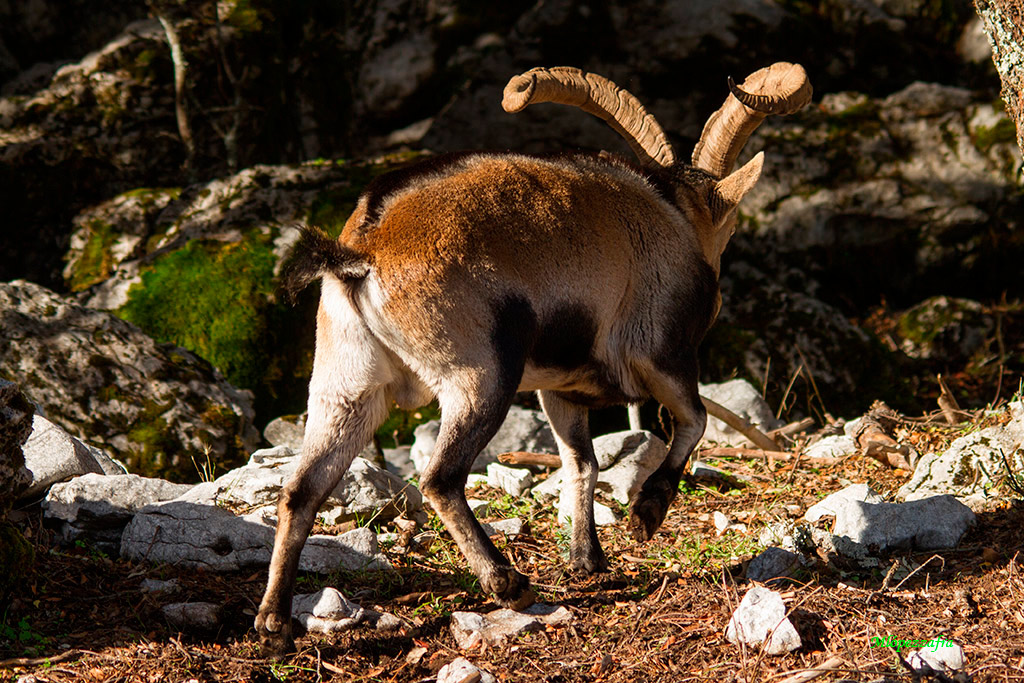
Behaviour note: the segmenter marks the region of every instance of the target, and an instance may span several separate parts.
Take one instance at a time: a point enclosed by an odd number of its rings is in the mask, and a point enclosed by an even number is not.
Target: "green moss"
[[[114,265],[111,250],[118,236],[110,224],[102,221],[94,220],[87,225],[88,237],[81,255],[74,265],[69,282],[70,289],[74,292],[81,291],[108,278],[112,273]]]
[[[129,290],[127,303],[117,311],[119,316],[135,324],[159,341],[170,342],[195,352],[221,370],[230,381],[238,386],[251,387],[259,384],[266,366],[266,314],[271,301],[274,258],[270,237],[253,231],[241,242],[228,244],[194,240],[181,249],[158,259],[142,273],[141,281]]]
[[[1014,123],[1008,118],[1002,118],[992,127],[979,126],[975,132],[974,137],[975,146],[983,153],[987,152],[990,148],[996,144],[1003,143],[1016,143],[1016,129]]]

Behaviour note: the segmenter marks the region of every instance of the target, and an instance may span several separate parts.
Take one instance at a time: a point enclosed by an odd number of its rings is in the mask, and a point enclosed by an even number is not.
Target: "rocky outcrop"
[[[101,450],[87,445],[37,413],[33,418],[33,431],[23,447],[25,455],[25,465],[31,474],[31,481],[19,492],[22,498],[31,498],[39,495],[58,482],[89,473],[105,475],[123,475],[125,470]]]
[[[155,342],[133,326],[109,314],[76,305],[39,286],[17,281],[0,285],[0,375],[19,382],[28,396],[42,408],[51,420],[85,442],[100,446],[137,473],[162,474],[178,479],[195,479],[198,463],[214,462],[224,466],[240,460],[255,446],[258,435],[253,426],[253,413],[250,396],[227,383],[210,365],[183,349]]]

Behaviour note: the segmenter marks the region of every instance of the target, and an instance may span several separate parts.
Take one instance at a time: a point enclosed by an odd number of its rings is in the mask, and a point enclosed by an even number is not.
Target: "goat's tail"
[[[370,266],[366,257],[331,238],[318,228],[302,225],[300,236],[286,258],[280,274],[280,287],[289,301],[294,303],[299,293],[313,282],[318,280],[325,274],[330,274],[343,281],[361,279],[369,273]]]

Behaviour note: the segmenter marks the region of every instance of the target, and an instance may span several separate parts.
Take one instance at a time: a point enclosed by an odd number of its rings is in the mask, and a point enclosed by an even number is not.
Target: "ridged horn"
[[[751,134],[768,115],[783,115],[795,113],[811,100],[812,88],[804,68],[798,64],[780,62],[751,73],[740,87],[730,78],[728,82],[730,93],[722,107],[709,118],[693,153],[692,160],[693,165],[712,174],[722,179],[730,173],[740,152]]]
[[[575,106],[605,121],[627,141],[639,159],[646,165],[670,166],[675,163],[675,154],[662,128],[633,95],[604,77],[571,67],[534,68],[509,80],[504,90],[502,105],[508,113],[516,113],[533,103],[551,102]]]

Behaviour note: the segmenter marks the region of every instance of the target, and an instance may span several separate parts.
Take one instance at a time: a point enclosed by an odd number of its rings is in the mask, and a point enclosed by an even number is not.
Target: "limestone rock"
[[[121,536],[125,527],[136,511],[148,505],[173,499],[190,489],[190,485],[172,483],[161,479],[147,478],[132,474],[117,476],[89,473],[52,486],[43,501],[44,517],[60,520],[62,536],[66,541],[87,538],[116,554],[119,548]]]
[[[883,498],[866,484],[852,484],[839,491],[831,494],[809,508],[803,518],[810,522],[815,522],[825,516],[836,516],[839,510],[849,501],[857,501],[874,504],[883,502]]]
[[[393,630],[401,626],[401,621],[393,615],[366,608],[348,600],[334,587],[326,587],[317,593],[294,595],[292,602],[292,616],[309,632],[327,633],[348,630],[359,624],[364,624],[382,631]]]
[[[866,503],[854,500],[845,500],[838,505],[833,536],[867,548],[885,552],[900,549],[929,550],[955,547],[965,532],[976,520],[975,514],[952,496],[944,495],[903,503]]]
[[[786,608],[780,595],[768,589],[760,587],[753,587],[747,591],[729,622],[726,631],[726,637],[731,643],[738,644],[743,643],[749,646],[756,646],[768,641],[763,650],[770,655],[778,655],[798,649],[802,643],[799,635],[786,616]]]
[[[27,395],[42,408],[48,418],[73,435],[100,447],[136,471],[195,477],[194,459],[204,463],[207,455],[216,462],[227,465],[255,447],[258,434],[252,424],[254,416],[250,395],[231,386],[210,366],[183,349],[155,342],[131,325],[107,313],[83,308],[37,285],[20,280],[0,285],[0,374],[19,379]]]
[[[263,432],[264,439],[273,447],[284,446],[296,453],[301,453],[304,436],[305,415],[297,416],[278,417],[268,423]]]
[[[518,497],[524,494],[533,484],[533,475],[528,469],[510,467],[496,463],[492,463],[487,466],[488,483],[491,487],[502,490],[510,495]]]
[[[453,612],[451,620],[451,629],[459,648],[466,650],[473,649],[483,641],[490,645],[498,645],[510,638],[520,634],[544,629],[547,625],[556,626],[566,625],[572,621],[572,615],[567,608],[537,603],[521,611],[515,611],[505,608],[493,611],[485,615],[471,612]]]
[[[479,683],[496,683],[497,679],[490,673],[480,669],[463,657],[459,657],[442,667],[438,672],[435,683],[465,683],[475,681]]]
[[[857,445],[852,437],[844,435],[834,435],[825,437],[817,441],[803,451],[802,456],[809,458],[840,458],[857,453]]]
[[[594,447],[600,469],[597,487],[608,489],[612,498],[623,504],[628,504],[639,491],[645,481],[663,463],[668,451],[667,446],[657,437],[645,431],[611,433],[594,439]]]
[[[412,514],[422,508],[422,496],[415,486],[357,456],[321,508],[320,517],[328,524],[335,524],[358,517],[367,518],[372,516],[385,521],[404,513]],[[212,482],[199,485],[182,495],[179,500],[206,505],[225,505],[249,509],[262,506],[276,506],[280,489],[291,479],[299,464],[299,456],[284,445],[255,451],[245,465],[222,475]]]
[[[700,394],[724,406],[764,431],[769,431],[781,426],[781,422],[775,418],[770,408],[759,392],[746,380],[736,379],[717,384],[703,384],[699,386]],[[706,440],[726,445],[741,446],[750,446],[750,442],[738,432],[716,418],[709,417],[704,436]]]
[[[557,509],[559,523],[563,525],[567,525],[573,517],[573,510],[568,487],[563,487],[559,497]],[[618,521],[615,512],[609,507],[595,500],[593,504],[596,525],[601,526],[605,526],[614,524]]]
[[[939,672],[954,673],[964,668],[965,662],[963,650],[959,644],[941,638],[932,640],[930,646],[911,652],[906,661],[912,669],[921,674],[929,674],[933,672]]]
[[[513,539],[524,533],[526,526],[525,522],[519,518],[511,518],[490,522],[481,523],[485,533],[489,536],[493,536],[497,534],[502,534],[508,538]]]
[[[54,484],[88,473],[96,473],[102,475],[121,475],[125,472],[102,451],[88,446],[42,416],[37,414],[33,418],[33,430],[23,447],[26,468],[31,472],[32,480],[20,494],[26,498],[38,495]]]
[[[126,527],[121,539],[121,556],[129,559],[159,562],[224,571],[268,565],[274,540],[274,528],[265,524],[259,515],[237,516],[222,508],[179,501],[143,507]],[[342,568],[354,571],[387,570],[391,565],[378,550],[376,536],[369,529],[359,528],[339,536],[314,535],[308,538],[300,557],[300,570],[327,573]]]
[[[908,502],[942,494],[951,494],[973,507],[1003,493],[994,486],[1005,470],[1003,454],[1015,472],[1024,471],[1024,453],[1017,449],[1024,443],[1024,404],[1016,402],[1010,405],[1011,419],[1005,426],[989,427],[956,439],[943,454],[929,453],[921,457],[916,466],[911,480],[902,486],[897,495]]]
[[[766,583],[777,583],[781,579],[789,578],[801,566],[800,555],[777,547],[769,547],[751,560],[747,567],[746,576],[748,580]]]
[[[222,606],[217,604],[206,602],[180,602],[164,605],[161,610],[168,622],[173,628],[186,630],[193,629],[204,631],[211,631],[220,626]]]

